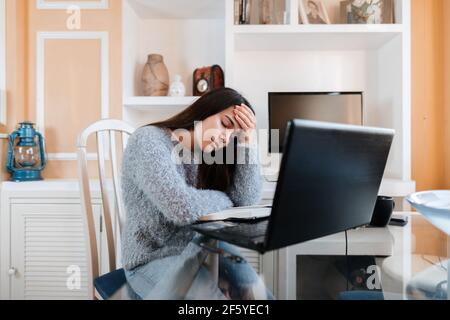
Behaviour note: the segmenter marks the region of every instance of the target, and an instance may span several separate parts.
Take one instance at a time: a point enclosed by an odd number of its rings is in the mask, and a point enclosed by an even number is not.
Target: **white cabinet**
[[[11,209],[11,227],[14,232],[11,236],[11,264],[9,274],[11,278],[11,299],[34,299],[83,298],[87,297],[86,268],[86,255],[84,227],[78,204],[12,204]],[[70,281],[71,276],[76,277],[79,271],[80,278]]]
[[[1,184],[0,243],[0,300],[44,299],[87,299],[87,254],[83,220],[78,183],[74,180],[47,180],[42,182],[20,183],[5,182]],[[108,272],[106,237],[102,231],[101,214],[102,210],[100,194],[98,184],[92,184],[91,188],[93,195],[93,206],[98,237],[102,237],[98,248],[100,265],[102,273]],[[261,257],[257,252],[243,249],[242,253],[247,260],[257,271],[262,272],[263,268]],[[117,245],[119,262],[120,260],[120,241]]]
[[[34,183],[16,184],[7,182],[2,184],[2,197],[0,257],[0,299],[84,299],[88,298],[87,285],[87,263],[84,224],[79,197],[78,184],[74,181],[48,181]],[[97,197],[94,202],[94,211],[96,216],[97,228],[101,228],[100,224],[101,202]]]

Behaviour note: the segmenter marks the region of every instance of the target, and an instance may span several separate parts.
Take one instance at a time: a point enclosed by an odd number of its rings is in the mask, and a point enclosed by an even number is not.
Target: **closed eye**
[[[229,129],[232,129],[236,127],[236,124],[230,116],[226,115],[225,114],[225,119],[227,119],[223,122],[225,122],[224,126]]]
[[[229,116],[225,115],[225,117],[222,121],[222,124],[225,128],[230,129],[234,128],[234,124],[232,120],[231,120]]]

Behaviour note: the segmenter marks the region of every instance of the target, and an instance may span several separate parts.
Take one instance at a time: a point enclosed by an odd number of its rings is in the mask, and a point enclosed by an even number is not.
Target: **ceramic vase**
[[[167,96],[169,88],[169,73],[167,68],[164,62],[163,56],[158,54],[151,54],[148,56],[148,60],[144,68],[142,77],[143,89],[143,94],[146,96]]]

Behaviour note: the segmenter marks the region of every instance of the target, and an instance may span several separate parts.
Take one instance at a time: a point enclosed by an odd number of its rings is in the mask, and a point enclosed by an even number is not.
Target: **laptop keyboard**
[[[267,229],[269,220],[265,220],[257,223],[240,223],[235,226],[226,227],[218,232],[222,233],[233,234],[238,234],[247,236],[251,238],[262,237],[260,236],[265,236]]]

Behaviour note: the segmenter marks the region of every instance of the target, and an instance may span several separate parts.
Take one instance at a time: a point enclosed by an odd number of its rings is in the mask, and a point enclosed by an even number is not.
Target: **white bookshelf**
[[[193,73],[196,68],[209,65],[218,64],[225,68],[225,53],[224,1],[194,0],[189,2],[182,0],[123,0],[123,34],[127,35],[123,40],[123,119],[136,125],[140,125],[162,120],[179,112],[194,102],[198,97],[192,97],[193,79]],[[163,55],[165,63],[169,70],[171,81],[176,74],[182,75],[182,80],[186,88],[187,97],[178,98],[170,97],[143,97],[141,78],[143,68],[150,53],[157,53]]]
[[[390,181],[399,181],[403,189],[405,182],[410,186],[409,190],[414,190],[414,184],[411,180],[411,124],[410,43],[410,0],[395,0],[395,24],[365,25],[335,24],[325,25],[304,25],[298,23],[298,0],[290,0],[288,4],[290,20],[287,25],[234,25],[232,1],[226,2],[226,65],[227,85],[239,89],[256,105],[258,120],[263,129],[267,129],[268,119],[268,92],[309,92],[362,91],[364,95],[364,121],[366,125],[392,128],[396,130],[397,134],[386,171],[386,178]],[[339,1],[325,0],[325,4],[334,22],[338,15]]]
[[[192,104],[200,98],[198,97],[189,96],[187,97],[154,97],[138,96],[133,97],[129,97],[124,99],[124,107],[128,109],[139,110],[159,110],[160,108],[164,108],[179,109],[188,106]]]
[[[403,30],[403,24],[388,24],[374,25],[352,24],[340,24],[318,25],[311,24],[307,25],[298,24],[296,25],[286,24],[288,25],[233,25],[233,33],[238,34],[281,34],[285,33],[292,34],[302,34],[306,33],[321,34],[327,34],[331,36],[334,34],[350,34],[354,33],[371,35],[369,34],[384,33],[401,33]]]
[[[386,171],[386,179],[409,183],[411,178],[411,85],[410,0],[395,0],[395,24],[367,25],[333,24],[329,25],[299,25],[298,10],[300,0],[286,0],[288,23],[284,25],[234,25],[234,0],[196,0],[187,2],[182,0],[125,0],[123,14],[124,43],[123,47],[124,83],[124,120],[149,123],[173,115],[194,102],[194,97],[177,98],[165,97],[142,97],[140,76],[148,53],[159,53],[163,55],[171,77],[179,73],[183,78],[188,95],[192,95],[192,74],[195,68],[215,64],[221,65],[225,72],[226,85],[237,89],[248,98],[256,110],[260,129],[268,129],[268,92],[313,92],[364,91],[364,120],[366,125],[393,128],[397,133]],[[335,23],[339,14],[339,0],[324,0],[331,19]],[[266,141],[261,141],[262,157],[267,156]],[[411,181],[411,191],[415,185]]]
[[[141,19],[223,19],[224,13],[225,2],[220,0],[188,0],[190,1],[182,0],[126,0],[134,11],[138,13]]]
[[[395,38],[401,36],[403,32],[403,25],[394,24],[392,25],[272,25],[243,25],[233,26],[233,32],[235,40],[235,51],[252,51],[256,50],[261,51],[300,50],[372,50],[380,48]]]
[[[137,125],[141,125],[164,119],[177,113],[192,103],[193,97],[177,99],[166,97],[154,98],[142,97],[140,77],[148,53],[159,53],[163,55],[171,76],[178,74],[182,75],[188,95],[192,95],[192,74],[195,68],[215,64],[221,65],[225,72],[226,85],[236,89],[249,99],[256,111],[259,129],[268,129],[268,92],[319,92],[360,91],[364,93],[364,125],[391,128],[397,130],[381,191],[387,195],[401,197],[413,192],[416,186],[411,179],[411,16],[410,0],[395,0],[395,24],[357,25],[342,24],[320,25],[299,25],[298,10],[299,0],[286,0],[288,22],[284,25],[234,25],[234,0],[124,0],[123,19],[123,52],[124,98],[123,119]],[[281,279],[275,275],[273,256],[265,255],[258,268],[274,281],[271,285],[281,298],[287,296],[283,286],[289,279]],[[332,21],[336,22],[339,15],[339,0],[323,0]],[[272,157],[267,154],[267,141],[260,139],[262,158],[276,159],[271,162],[277,167],[279,157]]]

